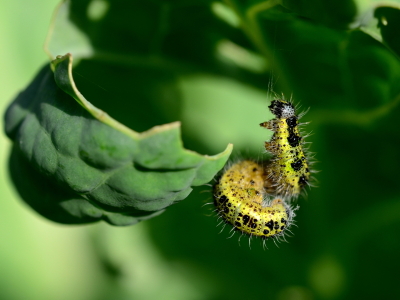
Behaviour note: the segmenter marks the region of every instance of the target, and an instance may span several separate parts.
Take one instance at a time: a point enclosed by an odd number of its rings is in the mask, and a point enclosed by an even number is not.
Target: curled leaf
[[[19,192],[26,202],[41,214],[54,221],[64,223],[83,223],[96,221],[102,219],[114,225],[129,225],[158,214],[170,205],[187,197],[194,186],[205,184],[224,166],[232,150],[231,144],[224,152],[214,156],[203,156],[197,153],[183,148],[180,136],[180,122],[155,127],[142,133],[135,132],[117,121],[87,101],[77,89],[72,76],[72,56],[68,54],[59,57],[41,70],[34,80],[15,100],[8,109],[5,116],[6,133],[14,142],[10,163],[11,174]]]

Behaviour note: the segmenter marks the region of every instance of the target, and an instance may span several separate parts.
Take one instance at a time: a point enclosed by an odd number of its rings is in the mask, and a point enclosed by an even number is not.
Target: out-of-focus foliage
[[[396,120],[399,113],[400,87],[399,36],[396,32],[400,21],[398,4],[394,2],[382,4],[378,1],[241,1],[237,0],[215,1],[186,0],[176,1],[76,1],[61,6],[46,47],[52,57],[70,52],[79,62],[72,71],[78,88],[87,99],[122,123],[137,131],[143,131],[155,125],[181,120],[185,147],[204,153],[220,151],[228,143],[234,143],[236,152],[255,157],[261,157],[263,141],[271,135],[259,128],[258,124],[269,119],[267,91],[271,82],[275,92],[291,96],[304,109],[310,107],[310,111],[302,120],[311,122],[304,129],[314,133],[306,140],[312,142],[311,151],[316,152],[318,187],[310,190],[307,199],[300,199],[294,236],[278,248],[272,243],[268,244],[269,250],[264,251],[258,240],[251,239],[252,251],[248,246],[247,237],[242,237],[239,245],[236,236],[226,241],[227,229],[219,236],[215,218],[206,217],[209,210],[202,205],[211,194],[201,194],[196,188],[188,198],[158,217],[119,233],[101,226],[94,227],[92,234],[95,258],[110,277],[99,279],[86,278],[88,284],[103,283],[100,294],[93,292],[93,299],[234,299],[368,299],[396,297],[397,274],[399,267],[400,194],[397,187],[400,136]],[[63,27],[64,35],[56,35]]]
[[[5,129],[7,134],[14,142],[10,165],[11,176],[22,198],[33,208],[44,216],[56,222],[72,224],[104,220],[113,225],[131,225],[158,215],[168,206],[187,197],[192,190],[191,186],[203,185],[210,181],[225,164],[232,150],[231,144],[224,152],[212,157],[201,155],[183,148],[179,134],[180,122],[155,127],[140,134],[123,125],[87,101],[77,88],[72,75],[72,55],[68,54],[54,59],[51,64],[52,72],[49,66],[44,67],[25,91],[19,94],[5,114]],[[73,13],[69,14],[70,2],[66,0],[59,8],[49,38],[49,45],[67,33],[70,25],[64,21],[63,26],[58,25],[66,12],[68,18],[73,18]],[[111,108],[119,101],[123,104],[128,99],[127,82],[125,78],[125,96],[115,92],[104,99]],[[109,80],[109,84],[121,85],[123,79],[115,76]],[[122,105],[117,110],[130,114],[129,121],[135,116]],[[140,110],[142,118],[152,115],[152,111]],[[161,94],[148,100],[155,102],[165,95]],[[95,64],[96,68],[102,68],[101,64]],[[136,97],[134,89],[129,92]],[[138,102],[147,101],[139,97]],[[119,55],[115,50],[112,55]]]

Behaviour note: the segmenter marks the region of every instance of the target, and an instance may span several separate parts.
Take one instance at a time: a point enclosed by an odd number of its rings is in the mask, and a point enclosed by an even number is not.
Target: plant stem
[[[257,20],[257,16],[262,12],[272,8],[277,5],[280,4],[280,0],[271,0],[262,2],[254,5],[248,8],[244,15],[242,12],[241,12],[234,0],[225,0],[225,3],[233,9],[239,17],[241,22],[241,26],[244,32],[257,49],[259,50],[261,54],[271,61],[273,56],[269,48],[265,42],[261,29]]]
[[[327,124],[335,123],[346,124],[351,124],[360,126],[364,127],[372,124],[381,118],[389,114],[400,102],[400,93],[394,99],[389,102],[377,107],[363,112],[351,110],[342,110],[338,111],[330,110],[322,110],[314,111],[312,115],[314,126],[319,125],[324,123]]]

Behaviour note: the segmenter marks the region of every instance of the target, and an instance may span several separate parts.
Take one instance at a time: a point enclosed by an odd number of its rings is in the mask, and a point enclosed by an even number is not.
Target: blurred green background
[[[400,65],[396,51],[399,41],[388,25],[384,38],[392,51],[362,31],[343,30],[358,10],[373,6],[370,1],[338,1],[332,8],[319,1],[286,1],[286,8],[263,14],[260,24],[266,46],[254,36],[252,42],[234,26],[227,26],[218,18],[213,19],[207,1],[178,1],[177,9],[164,4],[169,1],[152,1],[132,18],[132,22],[148,24],[133,33],[134,39],[127,44],[139,54],[162,52],[168,60],[141,64],[140,54],[125,62],[129,67],[121,74],[121,66],[106,65],[106,73],[90,60],[79,64],[74,75],[79,87],[88,99],[137,131],[175,120],[182,120],[183,139],[186,148],[210,155],[222,151],[229,142],[235,145],[235,156],[262,157],[262,142],[271,135],[257,125],[269,118],[267,90],[272,69],[274,89],[294,97],[303,108],[312,107],[303,120],[312,121],[304,130],[313,132],[311,150],[317,153],[318,187],[309,191],[308,197],[299,201],[301,207],[296,218],[298,227],[293,228],[294,237],[277,247],[270,241],[265,252],[259,240],[252,239],[250,249],[244,236],[238,244],[238,234],[228,240],[228,228],[221,234],[211,210],[204,204],[210,201],[209,187],[196,188],[187,199],[169,208],[160,216],[131,227],[117,228],[102,223],[84,226],[63,226],[45,220],[21,202],[8,176],[7,163],[11,141],[1,134],[0,267],[0,299],[288,299],[397,299],[400,293],[397,288],[399,263],[400,197],[398,180],[400,136],[396,118],[399,113]],[[9,103],[33,78],[41,66],[49,61],[42,48],[57,0],[3,2],[0,13],[1,107],[3,112]],[[144,44],[154,20],[145,13],[153,6],[161,9],[155,19],[168,24],[165,28],[180,35],[168,35],[167,42],[161,46],[156,43]],[[94,45],[103,52],[123,49],[117,40],[110,44],[98,37],[100,33],[86,24],[79,25],[92,33]],[[124,114],[118,106],[110,106],[105,99],[116,92],[125,101],[121,105],[135,116]],[[398,24],[397,10],[381,11],[381,23]],[[117,87],[104,75],[125,77],[131,90],[120,91],[126,81]],[[213,14],[235,22],[221,5],[212,5]],[[238,12],[260,1],[238,1]],[[155,118],[143,118],[142,109],[152,110]],[[195,34],[189,30],[195,21],[202,25]],[[373,21],[368,33],[379,34]],[[168,21],[164,17],[170,9],[174,17]],[[144,103],[134,99],[156,99]],[[192,2],[194,8],[184,9]]]

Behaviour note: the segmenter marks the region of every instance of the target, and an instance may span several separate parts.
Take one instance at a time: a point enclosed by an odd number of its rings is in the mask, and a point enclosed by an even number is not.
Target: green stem
[[[326,124],[336,123],[357,125],[363,127],[370,125],[376,121],[380,118],[385,116],[389,114],[400,102],[400,94],[398,94],[393,100],[385,104],[367,111],[362,112],[358,111],[346,110],[337,111],[327,110],[320,110],[313,112],[312,118],[314,126],[325,123]]]
[[[247,9],[246,13],[244,14],[241,12],[234,0],[225,0],[225,3],[233,9],[239,17],[241,22],[241,26],[244,32],[257,49],[259,50],[262,55],[271,60],[273,56],[269,48],[265,42],[261,29],[257,20],[258,15],[262,12],[272,8],[279,4],[280,4],[280,0],[271,0],[262,2],[254,5]]]

